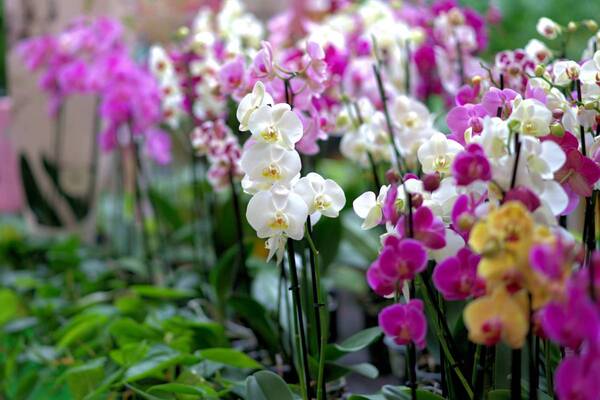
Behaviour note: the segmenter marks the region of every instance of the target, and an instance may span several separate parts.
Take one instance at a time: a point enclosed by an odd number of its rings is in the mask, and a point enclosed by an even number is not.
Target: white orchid
[[[254,139],[258,142],[281,145],[289,149],[293,149],[295,144],[303,137],[303,127],[300,118],[293,112],[288,104],[282,103],[272,106],[265,105],[260,107],[253,112],[249,120],[248,125]]]
[[[311,172],[306,176],[298,180],[293,189],[295,193],[299,194],[304,200],[308,207],[308,212],[311,216],[315,215],[315,219],[322,215],[328,217],[334,218],[338,217],[339,213],[344,206],[346,201],[345,195],[343,189],[334,181],[330,179],[325,179],[318,174]]]
[[[287,149],[283,147],[266,143],[255,143],[244,151],[241,158],[241,169],[246,175],[244,181],[244,190],[248,193],[255,193],[260,190],[267,190],[273,185],[278,184],[290,186],[293,180],[298,177],[301,169],[301,162],[299,154],[294,150]]]
[[[531,39],[525,47],[524,49],[528,56],[532,59],[539,63],[545,63],[549,61],[552,56],[552,51],[541,41],[537,39]]]
[[[544,37],[548,39],[555,39],[561,31],[561,27],[554,21],[546,17],[543,17],[538,20],[536,27],[537,32]]]
[[[480,135],[472,137],[472,141],[480,144],[483,148],[487,156],[492,159],[497,159],[507,154],[507,143],[509,135],[509,130],[506,122],[500,118],[496,117],[488,117],[486,116],[483,121],[483,129]]]
[[[279,235],[268,238],[265,243],[265,247],[268,251],[267,262],[268,262],[275,256],[277,265],[281,264],[286,249],[287,237],[283,235]]]
[[[259,238],[269,238],[277,236],[284,235],[295,240],[301,240],[304,235],[304,225],[308,216],[308,208],[302,197],[285,187],[278,185],[267,191],[261,191],[256,194],[250,199],[246,212],[246,216],[249,223],[256,231]]]
[[[265,90],[264,84],[259,80],[254,86],[252,92],[246,95],[239,104],[236,114],[237,118],[240,123],[239,130],[243,132],[249,130],[248,123],[253,113],[260,107],[266,105],[270,105],[274,104],[272,96]]]
[[[436,172],[441,173],[448,173],[456,154],[463,150],[463,146],[459,143],[453,140],[449,140],[446,135],[440,132],[437,132],[427,141],[420,146],[417,153],[418,160],[421,164],[424,173],[432,173]]]
[[[565,153],[559,145],[552,141],[545,141],[541,142],[537,138],[524,136],[521,140],[521,154],[527,162],[527,166],[531,171],[539,174],[541,178],[546,180],[553,179],[554,173],[560,169],[566,160]]]
[[[552,121],[552,112],[542,103],[535,99],[527,99],[520,101],[512,113],[508,120],[509,127],[514,127],[516,131],[525,135],[538,136],[543,136],[550,133],[550,125]]]
[[[370,229],[378,225],[382,218],[383,205],[389,189],[389,185],[386,185],[381,187],[378,195],[376,196],[374,192],[370,191],[364,193],[354,200],[353,205],[354,212],[361,218],[364,219],[361,227],[365,230]]]
[[[563,86],[571,84],[570,83],[580,78],[581,66],[574,61],[568,60],[563,61],[557,61],[553,66],[554,79],[554,83],[559,86]]]
[[[593,56],[592,59],[584,63],[581,68],[580,74],[580,78],[583,83],[593,85],[598,85],[600,82],[600,51],[596,51]]]

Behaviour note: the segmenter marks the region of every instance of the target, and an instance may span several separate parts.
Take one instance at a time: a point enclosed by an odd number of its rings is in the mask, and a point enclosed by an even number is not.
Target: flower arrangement
[[[90,92],[99,97],[99,114],[105,124],[98,140],[105,151],[143,142],[148,155],[162,165],[171,162],[171,142],[178,143],[189,157],[192,225],[169,232],[179,238],[189,231],[192,259],[181,263],[192,267],[200,301],[177,313],[179,323],[205,329],[212,317],[229,337],[245,336],[247,323],[253,348],[231,342],[252,356],[228,353],[219,358],[220,345],[202,347],[140,378],[166,381],[158,386],[126,380],[139,370],[111,353],[124,370],[125,381],[110,383],[151,399],[156,391],[230,399],[481,399],[599,399],[600,357],[600,258],[597,215],[600,184],[600,59],[598,26],[591,20],[561,24],[542,17],[535,27],[544,41],[534,38],[521,49],[504,50],[485,62],[489,23],[499,22],[496,8],[485,17],[453,0],[402,4],[377,0],[360,1],[298,2],[265,25],[237,0],[225,0],[220,7],[202,7],[189,26],[180,27],[171,43],[149,48],[147,69],[132,61],[118,24],[108,20],[79,20],[59,35],[32,39],[19,48],[30,70],[42,70],[41,88],[50,95],[52,116],[59,111],[67,95]],[[373,325],[340,343],[330,343],[336,322],[331,316],[336,276],[327,269],[327,251],[337,235],[358,238],[338,252],[338,259],[355,257],[355,247],[368,247],[359,276],[370,290],[361,299],[374,316]],[[149,282],[160,287],[158,278],[178,276],[164,246],[171,239],[159,222],[174,224],[178,214],[153,192],[151,178],[144,176],[135,188]],[[345,365],[339,358],[377,343],[383,336],[387,351],[405,356],[402,386],[385,385],[375,394],[346,394],[343,377],[354,371],[373,378],[379,373],[373,365]],[[227,251],[216,245],[222,220],[211,217],[216,209],[233,218]],[[566,56],[567,43],[575,33],[591,35],[585,52],[571,60]],[[141,292],[177,299],[177,292],[152,292],[147,284]],[[159,227],[153,230],[144,211],[149,204]],[[365,179],[326,168],[333,162]],[[245,370],[248,374],[232,373],[220,364]],[[171,331],[161,345],[175,346]],[[351,191],[344,185],[360,179]],[[202,386],[191,377],[202,374]],[[276,296],[263,300],[274,287]],[[322,234],[335,225],[340,231]]]

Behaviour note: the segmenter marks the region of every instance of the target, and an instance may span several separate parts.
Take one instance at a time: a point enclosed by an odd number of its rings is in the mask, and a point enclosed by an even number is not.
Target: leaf
[[[346,354],[362,350],[381,338],[383,334],[379,327],[373,327],[361,331],[348,338],[339,344],[328,345],[326,351],[326,360],[335,360]]]
[[[344,365],[336,363],[331,363],[326,363],[325,373],[328,382],[332,381],[337,380],[351,373],[356,373],[370,379],[375,379],[379,376],[379,372],[377,368],[373,365],[368,363],[362,363],[351,365]],[[311,370],[316,370],[316,361],[311,364]]]
[[[0,326],[1,326],[18,316],[19,313],[20,303],[19,299],[15,292],[9,289],[0,289]]]
[[[181,364],[189,364],[198,361],[198,358],[185,354],[179,352],[164,345],[157,345],[152,347],[144,359],[127,369],[124,378],[125,382],[132,382],[153,376],[161,377],[161,372],[170,367]]]
[[[278,375],[269,371],[260,371],[248,377],[246,381],[246,399],[251,400],[294,400],[294,398],[291,391],[283,379]]]
[[[364,395],[358,395],[354,394],[349,396],[348,400],[386,400],[384,396],[380,394],[374,394],[368,395],[362,394]]]
[[[263,369],[262,365],[242,352],[234,349],[224,348],[212,348],[199,351],[198,355],[204,359],[238,368],[259,369]]]
[[[510,391],[507,389],[496,389],[498,390],[493,390],[488,393],[488,395],[487,399],[490,400],[510,400],[511,398]]]
[[[77,219],[79,221],[83,220],[88,214],[90,208],[86,199],[68,194],[64,189],[60,181],[58,168],[54,162],[46,158],[46,156],[42,156],[42,163],[45,171],[58,194],[65,199],[70,208]]]
[[[235,296],[230,299],[228,303],[235,311],[248,325],[254,332],[257,336],[259,341],[269,349],[277,350],[279,345],[277,337],[276,329],[268,315],[267,311],[260,303],[248,296]]]
[[[210,398],[217,398],[218,394],[213,388],[207,385],[196,386],[194,385],[178,383],[169,383],[152,386],[148,390],[149,393],[160,392],[166,393],[185,394],[200,396],[205,399],[207,395]]]
[[[230,294],[233,287],[234,282],[239,263],[238,257],[239,253],[239,247],[236,243],[228,249],[219,259],[217,263],[210,273],[210,282],[215,292],[219,304],[223,306]],[[246,254],[249,254],[249,249],[247,249]]]
[[[20,159],[20,167],[24,190],[29,207],[36,217],[38,223],[47,226],[58,227],[62,226],[62,222],[55,211],[42,193],[25,154],[21,154]]]
[[[148,193],[149,198],[154,208],[157,213],[157,217],[162,221],[163,221],[174,231],[182,227],[184,223],[177,208],[171,203],[167,197],[162,195],[156,188],[150,187]]]
[[[71,367],[66,373],[66,377],[67,383],[71,392],[76,399],[82,399],[96,388],[102,381],[104,377],[104,366],[106,358],[102,357],[88,362],[82,365]]]
[[[313,237],[314,241],[319,252],[319,256],[321,260],[320,266],[324,269],[333,262],[338,252],[342,236],[342,223],[339,218],[323,218],[314,226]]]
[[[122,348],[110,351],[109,355],[118,365],[128,367],[140,361],[145,357],[147,353],[149,348],[147,344],[143,342],[138,343],[129,343],[123,346]]]
[[[411,388],[404,386],[399,386],[385,385],[382,389],[382,394],[386,400],[411,400]],[[444,398],[434,393],[421,389],[417,389],[417,400],[445,400]]]
[[[146,325],[138,322],[130,318],[119,318],[110,324],[109,329],[110,334],[114,337],[116,341],[121,347],[130,344],[136,344],[145,340],[160,340],[160,334],[156,332]]]
[[[97,332],[99,328],[107,323],[109,319],[107,315],[96,313],[91,313],[80,316],[81,318],[76,317],[76,321],[64,332],[58,343],[58,348],[65,348]]]
[[[158,299],[182,299],[194,297],[196,294],[190,291],[176,289],[165,287],[160,287],[149,285],[134,285],[130,287],[134,292],[143,297]]]

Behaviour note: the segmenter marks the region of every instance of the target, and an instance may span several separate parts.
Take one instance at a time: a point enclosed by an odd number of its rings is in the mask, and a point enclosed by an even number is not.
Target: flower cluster
[[[259,80],[251,92],[244,97],[240,103],[237,112],[241,131],[250,131],[251,136],[245,145],[241,160],[241,168],[244,174],[242,185],[245,192],[253,195],[248,204],[246,215],[249,223],[256,231],[259,238],[267,239],[267,247],[269,251],[269,259],[276,254],[278,262],[281,262],[287,239],[300,240],[304,237],[305,223],[316,223],[321,216],[336,218],[345,204],[345,196],[343,190],[333,180],[324,178],[312,172],[300,179],[301,161],[295,146],[303,136],[303,128],[300,119],[288,103],[274,103],[273,98],[265,89],[264,85]]]
[[[120,143],[119,132],[124,128],[129,129],[131,136],[146,136],[146,150],[153,159],[159,163],[164,164],[170,162],[170,137],[155,127],[161,122],[160,102],[161,94],[157,85],[151,74],[132,60],[123,39],[123,28],[119,23],[107,18],[78,18],[58,35],[45,35],[27,40],[20,44],[18,51],[21,55],[27,68],[32,71],[42,70],[39,86],[50,96],[50,113],[55,116],[60,110],[66,98],[74,94],[94,94],[100,101],[98,112],[104,121],[104,129],[98,139],[103,150],[110,151]]]

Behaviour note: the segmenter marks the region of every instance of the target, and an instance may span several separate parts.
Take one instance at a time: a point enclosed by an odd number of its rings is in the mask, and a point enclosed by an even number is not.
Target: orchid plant
[[[600,258],[597,215],[600,178],[600,59],[598,26],[591,19],[562,25],[544,17],[535,26],[541,38],[532,40],[521,49],[503,50],[486,63],[481,54],[488,44],[487,22],[498,22],[497,10],[492,8],[486,17],[452,0],[400,4],[379,0],[298,2],[265,25],[237,0],[225,0],[220,7],[202,7],[189,26],[179,28],[172,43],[150,47],[147,69],[133,61],[123,41],[120,24],[107,20],[79,20],[59,35],[32,39],[19,48],[30,70],[43,70],[41,86],[51,97],[51,114],[59,115],[67,95],[89,92],[98,97],[103,129],[96,132],[103,151],[134,149],[138,168],[142,169],[137,145],[144,143],[145,153],[164,166],[172,160],[171,147],[178,144],[187,156],[191,174],[192,266],[202,284],[199,304],[233,337],[244,331],[237,322],[248,322],[261,361],[278,374],[257,373],[247,377],[245,390],[233,383],[239,376],[220,380],[206,398],[286,400],[433,398],[453,399],[512,398],[600,399]],[[333,275],[323,264],[329,241],[318,232],[337,218],[344,235],[357,235],[356,246],[376,242],[361,273],[371,293],[363,298],[375,324],[342,343],[331,343]],[[387,352],[405,357],[402,386],[385,385],[378,394],[337,395],[336,382],[352,370],[374,378],[379,373],[372,365],[350,366],[338,362],[341,356],[374,344],[382,338]],[[222,203],[235,221],[235,243],[229,251],[213,245],[220,220],[210,215]],[[143,234],[162,231],[145,228],[144,206],[160,206],[147,176],[135,187]],[[367,178],[361,194],[346,189],[342,178],[326,168],[328,158]],[[270,271],[277,294],[275,301],[259,303],[257,264]],[[583,54],[570,60],[564,52],[574,32],[593,34]],[[176,367],[168,390],[181,389],[184,374]],[[146,251],[145,260],[150,269],[163,256]],[[155,238],[155,249],[161,249],[162,237]]]

